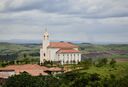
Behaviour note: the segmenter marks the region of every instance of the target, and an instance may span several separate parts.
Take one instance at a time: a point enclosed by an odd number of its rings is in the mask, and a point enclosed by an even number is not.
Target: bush
[[[92,67],[93,62],[92,64],[92,59],[90,58],[91,59],[87,59],[79,63],[79,65],[83,67],[84,69],[88,69],[91,65]]]
[[[9,78],[3,87],[128,87],[128,73],[125,77],[118,79],[117,80],[113,74],[112,74],[106,78],[101,77],[99,74],[93,73],[95,74],[82,73],[74,71],[70,72],[67,73],[63,74],[62,74],[55,76],[50,75],[48,76],[41,76],[43,75],[37,76],[32,76],[25,72],[18,74],[20,75],[15,75],[11,77],[9,77]]]
[[[56,78],[52,76],[32,76],[25,72],[21,73],[19,75],[15,75],[9,78],[3,87],[59,87],[60,85],[60,81]]]
[[[101,67],[107,64],[108,61],[107,58],[104,58],[99,60],[97,65],[95,66],[100,67]]]
[[[110,62],[110,64],[113,68],[115,66],[116,62],[113,58]]]

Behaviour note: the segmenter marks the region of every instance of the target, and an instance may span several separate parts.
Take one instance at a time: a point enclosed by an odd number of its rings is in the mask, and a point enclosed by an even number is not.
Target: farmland
[[[80,44],[75,44],[79,46],[82,53],[82,60],[89,58],[97,59],[98,58],[128,58],[128,45],[126,44],[115,44],[101,45],[86,43],[78,43]],[[41,44],[22,44],[6,43],[0,43],[0,60],[6,60],[8,61],[20,59],[28,57],[31,58],[38,58],[39,60],[39,52]]]

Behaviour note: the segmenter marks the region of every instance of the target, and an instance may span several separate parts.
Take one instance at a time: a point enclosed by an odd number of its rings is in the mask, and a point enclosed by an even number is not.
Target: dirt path
[[[114,60],[118,61],[116,62],[128,62],[128,58],[119,58]]]

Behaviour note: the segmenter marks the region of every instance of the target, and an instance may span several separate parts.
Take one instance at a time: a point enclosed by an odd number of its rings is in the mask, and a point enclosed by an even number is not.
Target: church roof
[[[57,51],[57,53],[80,53],[80,51],[79,50],[69,49],[59,49],[61,50]]]
[[[78,48],[78,46],[72,44],[67,42],[50,42],[50,45],[47,47],[56,48]]]

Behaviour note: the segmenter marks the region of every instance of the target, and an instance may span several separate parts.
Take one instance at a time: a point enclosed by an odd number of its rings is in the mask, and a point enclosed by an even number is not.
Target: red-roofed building
[[[59,72],[60,73],[65,71],[61,68],[55,67],[50,68],[43,66],[42,66],[35,64],[26,64],[24,65],[11,65],[1,68],[0,69],[0,78],[8,78],[9,76],[16,75],[20,74],[22,72],[26,72],[33,76],[46,75],[50,74],[49,73],[49,72],[55,74]]]
[[[50,42],[49,39],[49,35],[47,31],[46,31],[43,36],[43,43],[41,48],[40,49],[40,63],[43,63],[44,61],[45,60],[50,61],[54,61],[59,62],[63,65],[64,64],[68,64],[77,63],[81,61],[81,54],[79,50],[78,49],[79,47],[71,43],[67,42]]]
[[[24,65],[10,65],[3,68],[0,68],[0,78],[7,78],[12,75],[16,74],[16,75],[20,74],[20,73],[25,71],[26,72],[32,75],[33,76],[37,76],[41,74],[44,75],[49,75],[45,72],[44,71],[49,69],[46,67],[35,64],[26,64]]]

